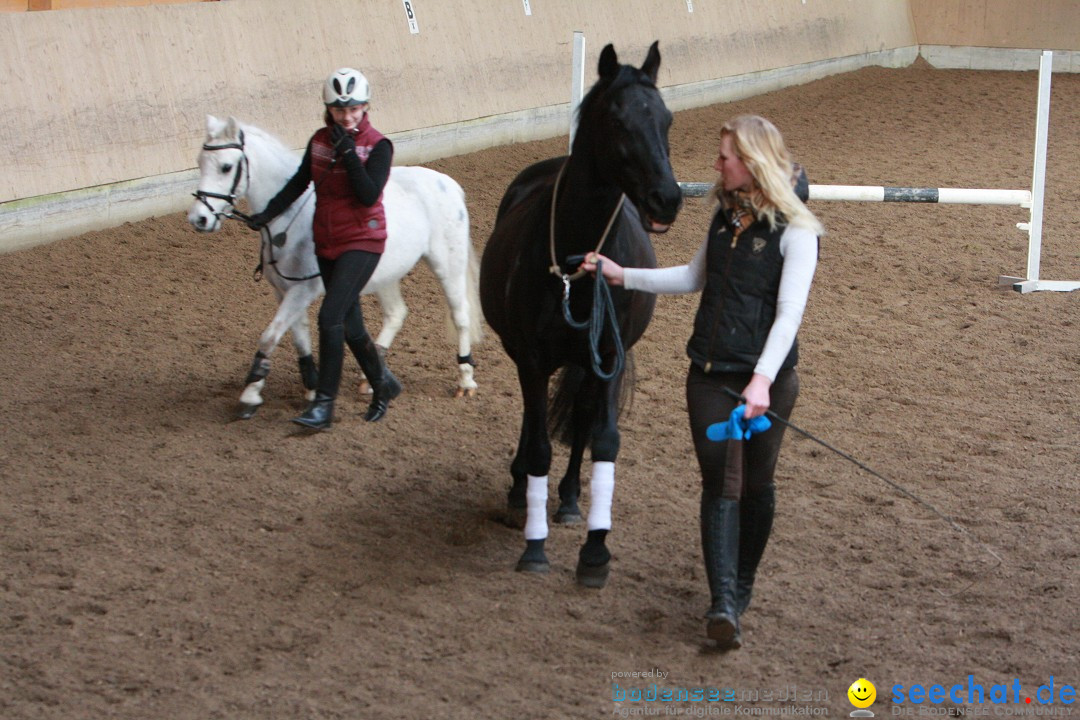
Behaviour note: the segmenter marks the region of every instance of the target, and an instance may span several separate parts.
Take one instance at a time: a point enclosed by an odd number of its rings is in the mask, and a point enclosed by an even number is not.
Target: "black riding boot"
[[[370,422],[378,421],[386,414],[390,401],[398,396],[402,389],[401,383],[388,368],[381,353],[368,334],[360,340],[347,338],[347,342],[372,388],[373,392],[372,399],[363,419]]]
[[[733,650],[741,647],[741,643],[736,596],[739,544],[739,502],[704,493],[701,502],[701,527],[704,556],[712,603],[707,615],[707,636],[716,641],[720,650]]]
[[[770,484],[767,489],[752,495],[745,495],[740,504],[739,554],[737,589],[737,611],[740,616],[745,612],[750,602],[757,569],[764,552],[771,533],[775,508],[775,486]]]
[[[292,418],[293,422],[311,429],[319,430],[330,429],[332,421],[334,398],[322,393],[317,393],[314,399],[300,416]]]
[[[400,381],[393,375],[389,368],[384,366],[381,378],[377,383],[369,377],[373,390],[373,397],[364,416],[365,420],[371,422],[378,421],[386,414],[390,401],[400,395],[402,388]]]

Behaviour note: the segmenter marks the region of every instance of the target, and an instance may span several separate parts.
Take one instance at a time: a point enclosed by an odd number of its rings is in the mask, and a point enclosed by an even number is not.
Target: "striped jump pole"
[[[896,187],[880,186],[826,185],[809,185],[809,199],[828,201],[937,203],[946,204],[988,204],[1030,207],[1033,193],[1026,190]],[[701,197],[707,195],[712,187],[711,183],[679,183],[686,197]]]
[[[896,187],[840,185],[809,185],[809,199],[829,201],[936,203],[947,204],[983,204],[1019,206],[1030,210],[1030,222],[1017,223],[1017,227],[1028,234],[1027,277],[999,276],[999,283],[1012,285],[1015,290],[1022,293],[1042,290],[1069,291],[1080,289],[1080,281],[1048,281],[1039,279],[1042,232],[1043,206],[1052,63],[1053,51],[1044,51],[1040,59],[1034,171],[1031,190]],[[679,184],[686,197],[702,197],[710,192],[713,184],[687,182]]]

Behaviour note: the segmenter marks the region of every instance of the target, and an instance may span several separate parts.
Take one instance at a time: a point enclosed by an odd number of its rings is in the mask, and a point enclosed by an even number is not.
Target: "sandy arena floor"
[[[251,282],[256,236],[237,224],[212,237],[194,233],[179,213],[1,256],[0,601],[0,718],[592,718],[612,715],[612,673],[660,670],[661,685],[825,692],[831,717],[851,712],[845,690],[860,676],[877,684],[881,718],[893,685],[1020,682],[1027,693],[1051,679],[1076,686],[1080,619],[1076,509],[1080,504],[1080,292],[1020,294],[997,288],[998,275],[1024,273],[1027,238],[1013,227],[1028,218],[1018,207],[816,203],[829,231],[802,333],[802,396],[793,419],[957,519],[966,535],[855,466],[790,433],[780,460],[778,518],[738,652],[722,656],[707,649],[702,619],[708,601],[698,538],[698,482],[683,402],[684,352],[697,297],[662,297],[653,324],[637,349],[638,382],[633,407],[625,417],[610,544],[615,555],[611,581],[601,592],[577,588],[572,575],[584,529],[553,526],[548,546],[553,571],[543,578],[513,573],[523,535],[500,524],[520,413],[516,376],[493,334],[475,350],[480,395],[470,401],[453,399],[454,349],[444,330],[445,306],[426,267],[413,273],[404,287],[412,312],[389,357],[406,388],[383,423],[365,424],[352,366],[332,432],[300,436],[286,420],[303,407],[294,351],[286,341],[275,355],[264,406],[251,421],[230,422],[257,337],[274,312],[269,288]],[[738,112],[758,112],[776,121],[814,183],[1023,188],[1031,183],[1036,73],[937,71],[920,64],[903,70],[872,68],[733,103],[679,113],[670,139],[677,176],[710,182],[720,122]],[[1046,279],[1080,280],[1080,76],[1061,74],[1053,82],[1043,273]],[[529,162],[564,152],[565,137],[432,162],[466,187],[478,252],[486,241],[503,188]],[[670,233],[655,240],[662,265],[687,262],[703,238],[710,208],[694,199]],[[975,540],[991,546],[1005,561],[997,567]]]

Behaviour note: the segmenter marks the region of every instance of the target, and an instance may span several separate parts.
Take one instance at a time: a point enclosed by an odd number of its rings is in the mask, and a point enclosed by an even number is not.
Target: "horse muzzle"
[[[648,233],[661,234],[667,232],[670,228],[682,206],[683,198],[681,190],[677,184],[672,183],[674,189],[669,188],[655,189],[647,193],[639,211],[643,227]]]
[[[220,217],[215,213],[207,212],[206,208],[202,207],[200,203],[196,203],[189,211],[187,215],[187,220],[192,227],[197,231],[205,233],[210,233],[215,232],[220,229],[221,225]]]

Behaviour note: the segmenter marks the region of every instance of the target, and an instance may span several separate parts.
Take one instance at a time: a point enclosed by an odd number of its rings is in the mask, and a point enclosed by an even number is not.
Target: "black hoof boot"
[[[546,573],[550,571],[550,565],[545,553],[544,548],[545,540],[542,539],[538,540],[527,540],[527,547],[516,565],[515,570],[519,572]]]
[[[609,576],[611,556],[605,545],[607,530],[592,530],[588,532],[586,542],[582,547],[579,553],[579,560],[576,571],[576,579],[579,585],[589,588],[599,589],[604,587]]]
[[[591,566],[579,561],[576,571],[576,579],[579,585],[587,588],[596,589],[600,589],[605,586],[610,572],[610,564],[608,563],[598,566]]]
[[[313,430],[323,430],[331,428],[333,411],[334,398],[319,393],[300,416],[292,418],[292,422]]]
[[[399,396],[402,390],[401,382],[390,372],[389,368],[385,368],[383,373],[382,380],[373,390],[373,396],[363,420],[370,422],[378,421],[386,414],[391,400]]]
[[[577,525],[583,523],[584,519],[582,515],[576,499],[562,501],[553,518],[555,523],[566,525]]]

